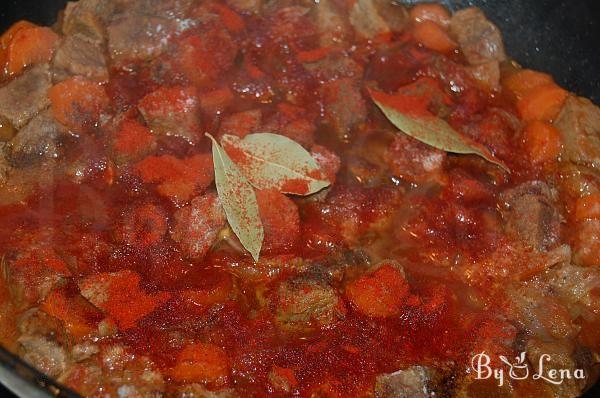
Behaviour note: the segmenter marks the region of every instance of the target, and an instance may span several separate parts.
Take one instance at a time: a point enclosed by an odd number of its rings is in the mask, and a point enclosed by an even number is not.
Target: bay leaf
[[[404,133],[428,145],[444,151],[460,154],[472,154],[477,155],[509,172],[510,171],[505,163],[493,155],[489,149],[455,130],[444,120],[434,115],[427,109],[428,101],[427,97],[422,97],[402,94],[392,95],[373,90],[369,90],[371,97],[374,102],[392,124]]]
[[[212,140],[212,149],[215,174],[215,183],[218,195],[224,209],[228,223],[244,247],[252,256],[254,260],[258,261],[264,238],[264,231],[259,211],[258,203],[254,189],[236,165],[217,141],[209,133],[207,135]]]
[[[248,135],[242,139],[236,136],[230,135],[223,136],[221,141],[225,149],[234,160],[253,186],[259,189],[276,189],[283,193],[306,196],[317,192],[329,186],[330,182],[326,180],[318,164],[308,151],[296,142],[284,136],[270,133],[257,133]]]

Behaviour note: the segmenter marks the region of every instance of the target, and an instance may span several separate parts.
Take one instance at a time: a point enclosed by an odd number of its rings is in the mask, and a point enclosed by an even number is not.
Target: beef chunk
[[[47,92],[51,85],[49,69],[48,64],[41,64],[32,68],[20,76],[11,81],[6,85],[0,88],[0,115],[7,119],[17,128],[21,128],[34,116],[41,110],[48,106],[50,102],[47,96]]]
[[[183,24],[176,20],[159,17],[131,14],[124,14],[115,18],[107,28],[108,34],[108,47],[109,55],[113,63],[117,66],[125,66],[130,63],[134,63],[151,59],[159,55],[167,48],[170,39],[184,28]]]
[[[304,146],[311,146],[314,142],[314,136],[316,129],[314,122],[308,117],[307,113],[303,108],[284,103],[277,104],[277,112],[267,119],[262,126],[261,130],[285,136],[295,141]]]
[[[379,35],[389,33],[390,29],[384,18],[379,13],[375,4],[374,0],[357,0],[354,4],[350,12],[349,18],[351,23],[358,35],[368,39],[372,39]]]
[[[342,302],[333,288],[323,281],[313,279],[305,277],[300,277],[283,282],[279,287],[275,303],[276,307],[275,320],[278,327],[285,332],[303,334],[310,333],[324,327],[330,327],[344,317],[346,311]]]
[[[208,154],[200,154],[184,159],[179,159],[169,155],[159,156],[151,156],[138,163],[135,168],[137,172],[145,183],[153,183],[157,184],[157,190],[161,195],[171,199],[175,203],[179,205],[184,204],[190,200],[197,194],[201,193],[212,183],[214,176],[212,156]]]
[[[583,266],[596,266],[600,265],[600,220],[588,220],[577,224],[574,236],[573,252],[573,262]]]
[[[555,123],[560,133],[564,147],[565,158],[575,163],[600,168],[600,109],[587,99],[573,96],[569,96],[566,101]]]
[[[197,90],[192,87],[163,87],[145,96],[139,103],[138,108],[142,114],[147,124],[155,134],[180,137],[185,139],[192,143],[198,140],[198,135],[200,128],[200,109]]]
[[[61,28],[64,35],[70,35],[79,34],[96,43],[102,43],[105,39],[105,25],[114,13],[116,2],[115,0],[80,0],[76,2],[69,2],[66,8]]]
[[[171,19],[177,18],[181,19],[186,17],[195,1],[191,0],[127,0],[127,11],[140,15],[157,16],[162,16]]]
[[[316,24],[320,37],[320,42],[321,46],[328,46],[340,44],[348,40],[351,33],[350,31],[350,27],[341,9],[337,5],[335,0],[320,0],[315,7],[316,17]]]
[[[376,379],[375,390],[375,398],[424,398],[432,396],[432,376],[435,370],[421,366],[412,366],[412,367],[392,373],[379,375]]]
[[[300,217],[298,208],[292,199],[276,190],[270,189],[268,190],[257,190],[256,194],[260,215],[264,230],[264,240],[262,250],[263,253],[284,253],[292,247],[300,237]]]
[[[346,54],[339,52],[332,52],[322,58],[314,60],[306,60],[303,63],[304,68],[317,78],[323,81],[331,80],[348,77],[349,78],[362,78],[363,74],[363,67]]]
[[[227,3],[234,9],[239,12],[244,13],[258,13],[263,5],[263,0],[227,0]]]
[[[242,138],[251,133],[257,132],[261,124],[262,114],[261,109],[254,109],[225,116],[220,126],[219,132],[219,136],[227,135],[234,135]]]
[[[17,135],[11,140],[12,150],[11,158],[14,164],[21,166],[28,165],[41,158],[52,159],[57,158],[60,153],[58,144],[58,140],[61,135],[65,133],[64,129],[61,125],[57,123],[52,114],[51,110],[45,110],[32,119],[25,127],[21,129]]]
[[[450,24],[450,30],[458,42],[462,51],[470,65],[479,65],[487,63],[491,61],[504,61],[506,57],[501,32],[494,24],[487,19],[485,15],[479,8],[471,7],[457,12],[452,16]]]
[[[530,181],[503,192],[500,197],[503,205],[502,215],[505,223],[506,232],[539,251],[546,251],[558,242],[562,217],[555,203],[557,193],[542,181]]]
[[[66,370],[68,357],[65,349],[56,342],[39,335],[24,335],[19,338],[20,348],[20,354],[24,360],[45,374],[51,377],[56,377],[60,375]]]
[[[568,308],[574,317],[587,313],[591,314],[600,312],[600,302],[594,292],[600,290],[600,276],[594,267],[585,267],[568,264],[564,264],[553,268],[545,275],[545,277],[552,290]],[[539,302],[544,302],[542,297]],[[548,308],[543,308],[546,313]]]
[[[10,159],[10,148],[9,144],[2,142],[0,145],[0,186],[5,184],[8,180],[12,167]]]
[[[392,32],[402,32],[410,21],[408,12],[405,6],[399,3],[402,2],[395,0],[374,0],[373,2],[379,14],[386,22]]]
[[[161,241],[167,230],[168,219],[165,211],[159,206],[152,204],[144,204],[126,210],[123,219],[122,223],[116,230],[116,239],[120,242],[140,247],[148,247]]]
[[[105,56],[102,47],[88,40],[83,35],[72,35],[64,38],[55,53],[52,63],[52,77],[54,82],[62,81],[74,75],[79,75],[101,83],[108,81],[108,71]]]
[[[175,222],[171,234],[172,239],[179,243],[184,253],[191,258],[202,258],[208,251],[216,239],[220,230],[225,227],[226,223],[225,215],[218,198],[215,193],[209,193],[205,195],[194,199],[189,206],[184,207],[175,212],[174,218]]]
[[[324,112],[325,121],[329,124],[340,139],[346,139],[350,134],[352,129],[366,120],[367,114],[367,110],[365,101],[362,96],[360,88],[356,82],[349,78],[345,78],[325,83],[320,90],[325,109]]]
[[[403,134],[397,134],[384,155],[389,168],[393,175],[413,183],[417,183],[429,180],[433,176],[441,171],[446,157],[445,152],[432,147],[420,142],[413,138]]]

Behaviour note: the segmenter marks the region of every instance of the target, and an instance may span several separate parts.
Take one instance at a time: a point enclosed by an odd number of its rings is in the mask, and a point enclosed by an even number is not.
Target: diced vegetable
[[[524,133],[525,148],[527,151],[530,159],[534,164],[538,164],[550,161],[556,160],[560,154],[562,146],[560,134],[557,129],[547,122],[537,121],[533,121],[525,128]]]
[[[7,72],[10,74],[18,74],[26,67],[33,64],[41,63],[50,61],[53,53],[55,45],[59,37],[50,28],[42,27],[24,27],[15,31],[7,51]]]
[[[416,24],[413,28],[412,32],[415,39],[425,47],[438,52],[445,54],[452,52],[453,50],[457,48],[457,43],[453,41],[443,28],[434,22],[427,20],[426,21]]]
[[[100,120],[101,115],[107,111],[109,107],[109,99],[103,87],[92,81],[79,77],[74,77],[54,85],[48,92],[54,117],[62,124],[76,132],[84,132],[95,126]]]
[[[553,83],[553,79],[550,75],[543,73],[527,69],[525,69],[511,74],[502,80],[502,87],[517,100],[520,100],[530,93],[535,88]]]
[[[376,270],[363,276],[347,285],[345,291],[346,296],[351,303],[355,306],[358,311],[364,315],[375,317],[390,317],[399,315],[409,294],[409,287],[402,272],[397,265],[392,263],[388,264],[384,263],[379,266]]]
[[[537,120],[551,122],[557,117],[569,93],[555,84],[551,83],[533,88],[516,104],[522,119],[527,122]]]

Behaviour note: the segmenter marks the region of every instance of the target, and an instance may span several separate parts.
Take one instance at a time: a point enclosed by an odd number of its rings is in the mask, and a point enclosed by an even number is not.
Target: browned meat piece
[[[452,16],[450,24],[450,30],[459,44],[461,49],[467,60],[472,65],[479,65],[494,61],[504,61],[506,58],[501,32],[494,24],[487,19],[485,15],[479,8],[471,7],[457,12]]]
[[[195,383],[178,387],[173,393],[166,395],[175,398],[236,398],[240,397],[238,396],[233,389],[222,389],[214,391],[213,390],[209,390],[204,386],[200,384]]]
[[[572,325],[570,315],[568,309],[564,304],[564,300],[559,297],[547,286],[541,283],[535,283],[530,286],[520,286],[517,288],[508,288],[507,292],[510,302],[511,319],[515,321],[530,333],[537,336],[550,340],[556,338],[562,338],[573,337],[577,333],[576,328]]]
[[[531,338],[527,343],[526,350],[528,359],[532,366],[530,371],[536,374],[545,372],[549,369],[554,369],[567,370],[572,375],[576,369],[583,369],[586,374],[591,371],[592,363],[592,355],[578,355],[572,342],[565,340],[542,340],[538,338]],[[559,397],[572,397],[579,396],[585,388],[586,383],[586,379],[577,379],[573,377],[566,378],[560,383],[555,384],[551,383],[546,383],[552,392],[552,396]],[[547,356],[545,360],[540,360],[542,355]],[[540,363],[543,368],[540,368]]]
[[[105,57],[103,49],[98,45],[88,40],[83,35],[79,35],[66,36],[56,50],[52,61],[51,70],[53,81],[58,82],[62,81],[72,76],[79,75],[101,83],[108,81],[108,71]]]
[[[147,124],[155,134],[161,135],[181,137],[192,143],[198,140],[200,125],[200,108],[197,90],[191,87],[163,87],[147,95],[139,101],[138,108]]]
[[[424,398],[434,396],[432,386],[434,383],[431,375],[435,376],[435,371],[429,368],[421,366],[412,366],[412,367],[392,373],[379,375],[376,379],[375,390],[375,398]]]
[[[323,327],[331,327],[339,320],[344,318],[346,310],[342,301],[337,295],[334,289],[323,281],[303,277],[299,277],[294,279],[288,280],[280,285],[275,301],[275,321],[278,327],[284,331],[295,334],[305,334],[313,332]]]
[[[564,148],[563,152],[566,159],[578,164],[587,165],[596,168],[600,168],[600,109],[587,99],[573,96],[569,96],[566,101],[555,123],[561,135]]]
[[[20,345],[20,354],[24,360],[42,372],[51,377],[56,377],[62,374],[67,368],[68,357],[66,351],[56,342],[41,336],[36,335],[32,336],[28,335],[24,335],[18,338]]]
[[[90,40],[96,43],[102,43],[105,39],[105,25],[109,20],[115,11],[115,5],[118,0],[80,0],[76,2],[69,2],[66,7],[61,28],[63,33],[67,35],[81,34]]]
[[[9,144],[2,142],[0,145],[0,186],[6,183],[8,180],[12,167],[11,161],[9,160],[10,154],[10,148]]]
[[[374,0],[357,0],[350,11],[349,18],[351,24],[359,36],[368,39],[372,39],[380,35],[385,34],[390,32],[390,28],[384,18],[379,13]]]
[[[158,397],[164,396],[165,382],[163,377],[155,363],[146,356],[133,354],[120,345],[107,345],[102,347],[99,356],[99,362],[104,372],[103,377],[105,379],[102,393],[121,398]]]
[[[108,34],[108,49],[109,55],[113,63],[117,66],[126,66],[130,63],[134,63],[150,59],[159,55],[166,49],[171,39],[186,28],[186,24],[174,19],[142,15],[133,14],[127,13],[114,18],[107,28]],[[135,42],[135,46],[130,44]]]
[[[482,86],[489,90],[496,91],[500,90],[500,66],[498,61],[492,61],[480,65],[472,66],[467,68],[468,71],[475,80],[479,82]]]
[[[333,129],[340,139],[347,139],[353,128],[366,120],[367,114],[366,104],[358,84],[355,80],[347,78],[327,82],[320,89],[322,99],[324,103],[324,114],[325,120]]]
[[[555,204],[557,193],[542,181],[530,181],[501,193],[500,198],[503,207],[502,214],[505,224],[506,232],[521,241],[539,251],[544,251],[549,249],[559,242],[562,218],[559,210]]]
[[[7,119],[17,128],[21,128],[34,116],[41,110],[48,106],[50,102],[47,96],[47,92],[51,85],[49,69],[48,64],[41,64],[32,68],[20,76],[11,81],[6,85],[0,88],[0,115]]]
[[[392,32],[402,32],[410,21],[408,12],[405,6],[399,3],[402,2],[395,0],[372,0],[379,14],[387,24]]]
[[[244,13],[253,13],[255,14],[259,12],[263,4],[263,0],[227,0],[227,3],[234,9],[239,12]]]
[[[600,220],[588,220],[577,224],[575,228],[575,232],[573,248],[573,263],[584,266],[596,266],[600,265]]]
[[[162,16],[171,19],[177,18],[181,19],[186,17],[195,1],[196,0],[115,0],[118,1],[124,1],[127,11],[130,12],[141,15],[156,16]]]
[[[307,114],[304,108],[291,105],[287,103],[281,103],[277,105],[277,112],[266,120],[261,127],[261,131],[269,132],[285,136],[295,141],[304,146],[309,147],[314,143],[314,136],[316,129],[314,122]]]
[[[594,267],[583,267],[567,264],[552,268],[545,277],[552,290],[561,300],[563,304],[567,306],[569,310],[574,317],[584,314],[596,314],[600,309],[600,301],[597,294],[593,293],[600,289],[600,276]]]
[[[60,153],[59,146],[57,141],[61,135],[66,133],[61,125],[57,123],[52,114],[51,110],[45,110],[32,119],[26,126],[22,128],[16,136],[11,141],[12,150],[11,159],[14,164],[20,167],[34,163],[41,159],[54,159],[59,157]]]
[[[141,247],[147,247],[159,243],[163,238],[167,230],[168,224],[168,219],[165,211],[159,206],[152,204],[145,204],[143,205],[126,210],[122,224],[117,227],[116,232],[116,239],[120,242]]]
[[[191,204],[176,211],[174,217],[174,226],[171,232],[172,239],[180,244],[183,252],[190,258],[202,258],[208,251],[217,238],[219,231],[225,227],[226,223],[225,215],[217,196],[213,193],[209,193],[203,196],[193,199]]]
[[[430,180],[442,171],[444,162],[446,158],[445,152],[432,147],[420,142],[413,138],[399,132],[392,142],[384,155],[385,159],[392,174],[409,182],[418,183]]]
[[[238,136],[242,138],[251,133],[257,132],[261,124],[262,114],[260,108],[251,110],[240,112],[226,116],[221,123],[219,131],[219,137],[226,134]]]
[[[332,52],[323,58],[316,60],[309,60],[303,63],[304,68],[320,80],[324,81],[333,80],[346,77],[358,79],[363,77],[363,67],[346,54],[339,52]]]
[[[334,0],[320,0],[315,7],[316,16],[315,21],[320,37],[320,46],[329,46],[343,43],[348,40],[351,33],[350,31],[350,27],[343,13]]]

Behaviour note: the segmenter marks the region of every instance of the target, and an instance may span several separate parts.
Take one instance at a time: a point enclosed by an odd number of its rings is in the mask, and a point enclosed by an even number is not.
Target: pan
[[[523,66],[548,73],[562,86],[582,96],[589,98],[596,103],[600,103],[600,80],[597,74],[600,69],[600,53],[598,49],[598,40],[600,36],[600,1],[594,0],[438,0],[452,10],[471,6],[480,7],[486,14],[503,32],[505,45],[510,56]],[[20,397],[53,397],[78,398],[77,394],[37,371],[0,346],[0,382],[14,394]],[[3,0],[0,5],[0,32],[5,30],[14,22],[24,19],[43,25],[50,25],[54,23],[58,14],[68,2],[64,0]],[[600,386],[598,383],[584,395],[588,398],[600,396]],[[9,397],[13,395],[0,387],[0,396]],[[408,4],[420,2],[415,0],[403,0]]]

